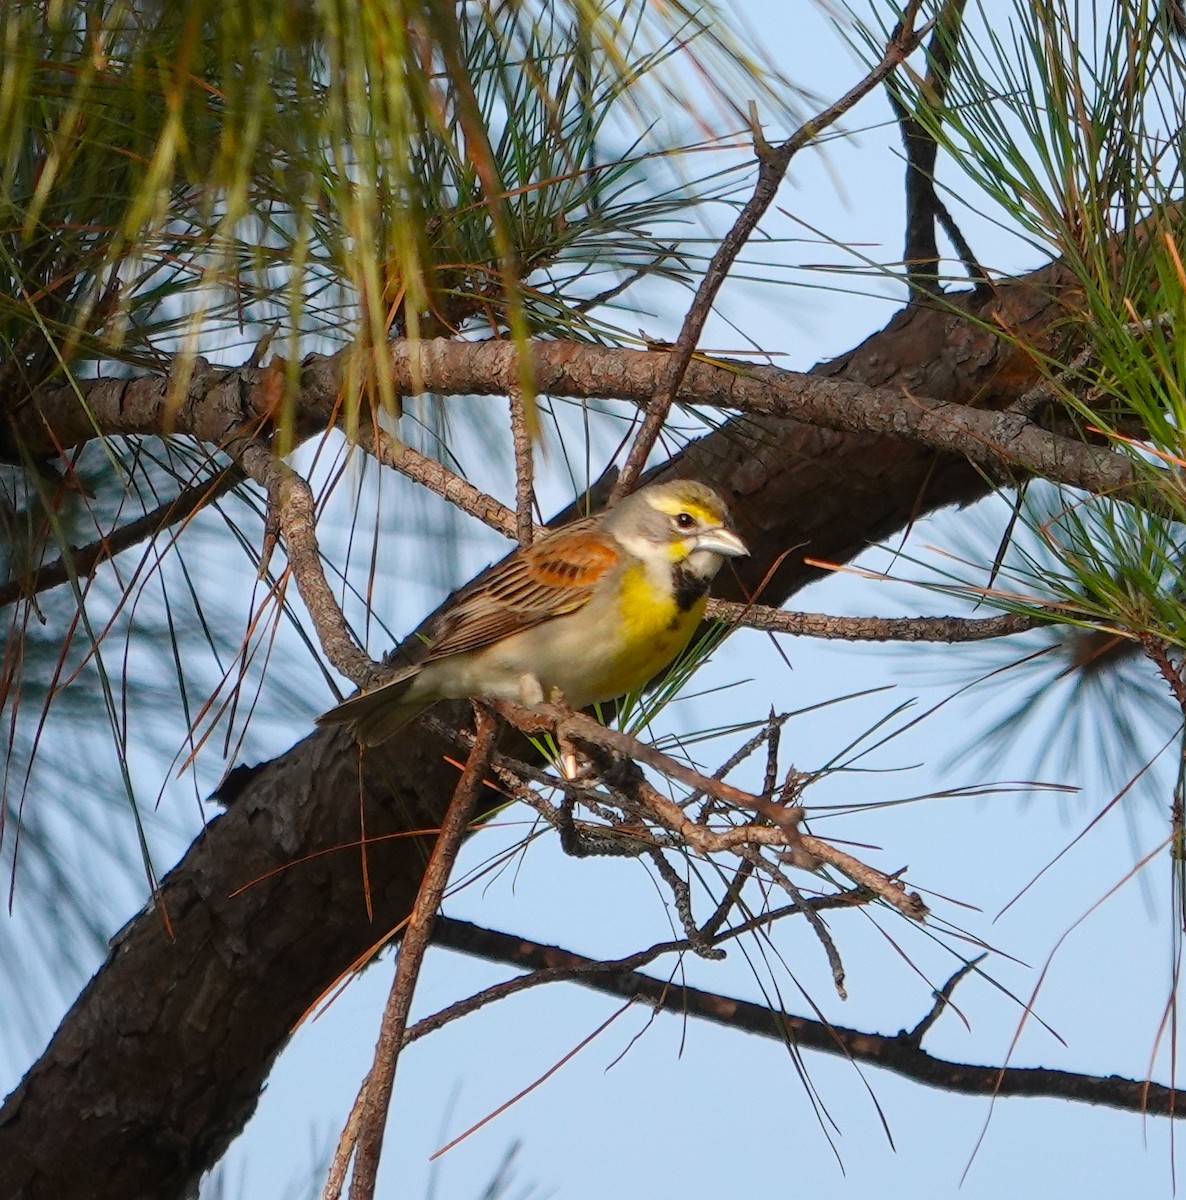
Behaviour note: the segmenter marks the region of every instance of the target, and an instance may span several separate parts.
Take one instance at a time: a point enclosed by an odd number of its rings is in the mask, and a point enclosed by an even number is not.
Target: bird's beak
[[[724,557],[735,557],[748,556],[749,552],[744,543],[736,533],[724,527],[702,533],[696,538],[695,549],[708,551]]]

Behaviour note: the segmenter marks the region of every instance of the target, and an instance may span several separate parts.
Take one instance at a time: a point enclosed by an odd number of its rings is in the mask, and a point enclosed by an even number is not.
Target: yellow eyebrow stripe
[[[662,496],[652,499],[653,507],[669,515],[676,515],[681,512],[687,512],[701,521],[709,524],[721,522],[721,514],[696,501],[676,496]]]

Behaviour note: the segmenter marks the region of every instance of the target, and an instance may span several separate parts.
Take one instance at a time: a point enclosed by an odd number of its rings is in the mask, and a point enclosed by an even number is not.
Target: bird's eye
[[[676,523],[679,528],[683,530],[691,529],[695,524],[695,519],[689,512],[680,512],[676,518]]]

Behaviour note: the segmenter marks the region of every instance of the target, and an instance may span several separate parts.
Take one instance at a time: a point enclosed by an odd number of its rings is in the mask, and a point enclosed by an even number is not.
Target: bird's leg
[[[523,672],[520,676],[518,682],[519,699],[521,704],[531,709],[544,703],[544,694],[542,684],[536,675],[530,672]]]
[[[563,778],[574,782],[580,777],[581,771],[575,750],[571,741],[562,734],[558,733],[557,737],[559,752],[559,766]]]
[[[562,722],[557,722],[556,731],[557,741],[560,754],[559,765],[562,776],[569,780],[576,780],[581,773],[576,753],[572,743],[563,732]],[[552,706],[568,714],[572,711],[560,689],[553,688],[548,699]]]

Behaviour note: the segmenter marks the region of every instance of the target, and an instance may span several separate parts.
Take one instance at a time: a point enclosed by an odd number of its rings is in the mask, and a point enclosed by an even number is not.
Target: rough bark
[[[451,794],[458,772],[443,761],[442,746],[421,734],[392,753],[368,753],[367,769],[360,773],[358,751],[349,736],[321,734],[305,739],[273,762],[232,775],[225,788],[228,810],[210,823],[164,882],[159,906],[146,909],[114,937],[108,957],[37,1064],[0,1113],[0,1195],[35,1197],[165,1197],[183,1195],[220,1156],[253,1108],[270,1065],[306,1009],[329,983],[406,914],[415,898],[430,839],[373,842],[367,853],[368,896],[362,882],[360,824],[369,837],[432,827],[437,797]]]
[[[406,915],[415,895],[426,852],[420,839],[400,839],[369,852],[370,915],[365,907],[358,849],[301,861],[302,856],[358,839],[362,792],[367,834],[432,826],[451,794],[457,776],[417,730],[360,759],[342,734],[314,734],[268,764],[233,778],[235,794],[226,813],[211,823],[161,886],[171,934],[158,911],[145,911],[116,937],[109,959],[81,995],[44,1052],[0,1112],[0,1198],[180,1197],[215,1163],[251,1114],[264,1081],[294,1022],[340,972]],[[927,510],[975,498],[987,485],[968,463],[894,436],[832,431],[777,417],[745,417],[693,445],[664,471],[709,478],[731,496],[754,555],[740,575],[717,590],[735,599],[757,583],[780,554],[791,548],[762,597],[780,602],[814,576],[803,555],[845,560]],[[994,334],[994,325],[1021,332],[1038,345],[1057,335],[1068,283],[1056,266],[1003,289],[971,321],[946,308],[913,305],[853,352],[817,369],[823,377],[908,389],[916,395],[997,409],[1020,396],[1036,379],[1030,356]],[[285,864],[295,864],[242,893],[235,889]]]

